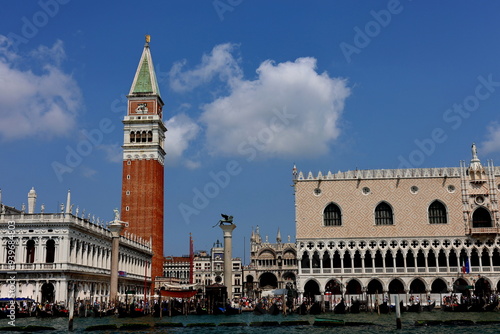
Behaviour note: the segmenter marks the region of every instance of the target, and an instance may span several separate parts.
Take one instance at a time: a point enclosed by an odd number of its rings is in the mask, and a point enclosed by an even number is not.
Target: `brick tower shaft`
[[[128,97],[127,115],[123,119],[124,129],[123,162],[121,219],[129,224],[125,231],[141,237],[146,240],[151,240],[153,253],[152,266],[152,279],[163,275],[164,191],[164,141],[166,129],[162,119],[162,112],[163,102],[160,95],[149,47],[149,39],[148,37]]]

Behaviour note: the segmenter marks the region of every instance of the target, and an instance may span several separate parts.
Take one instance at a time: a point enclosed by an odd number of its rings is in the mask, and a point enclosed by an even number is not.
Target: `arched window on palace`
[[[51,239],[47,241],[46,246],[46,263],[54,263],[55,257],[55,241],[52,239]]]
[[[340,208],[335,204],[334,203],[330,203],[324,210],[323,219],[324,217],[324,226],[340,226],[342,225],[341,214]]]
[[[375,210],[375,224],[378,225],[393,225],[393,215],[392,208],[385,202],[380,202],[382,203],[378,204]]]
[[[9,264],[13,264],[16,263],[16,254],[17,240],[11,239],[7,239],[7,243],[5,251],[6,255],[5,263]]]
[[[428,211],[429,223],[432,224],[445,224],[447,223],[447,219],[446,208],[442,202],[436,200],[430,205]]]
[[[35,241],[31,239],[27,241],[26,248],[26,263],[34,263],[35,255]]]
[[[488,210],[483,207],[478,207],[474,212],[472,216],[472,227],[475,228],[488,227],[492,227],[491,215],[490,214]]]

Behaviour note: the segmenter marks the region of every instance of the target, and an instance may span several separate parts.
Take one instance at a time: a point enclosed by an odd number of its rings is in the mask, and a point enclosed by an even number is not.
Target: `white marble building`
[[[46,213],[42,204],[40,212],[36,212],[36,193],[33,188],[29,193],[27,211],[23,203],[21,210],[1,204],[0,223],[0,294],[4,297],[15,293],[16,297],[25,297],[41,302],[67,302],[69,293],[74,288],[75,298],[80,300],[109,302],[111,253],[112,240],[111,233],[100,220],[96,222],[94,218],[84,216],[76,210],[73,214],[69,191],[66,207],[62,206],[59,213]],[[142,299],[146,294],[149,298],[149,287],[151,283],[151,260],[152,254],[149,240],[144,240],[130,235],[120,236],[119,267],[119,282],[118,295],[123,301],[127,292],[134,291],[137,298]]]

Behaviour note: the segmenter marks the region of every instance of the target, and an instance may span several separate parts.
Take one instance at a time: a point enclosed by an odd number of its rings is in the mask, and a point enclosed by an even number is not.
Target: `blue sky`
[[[250,231],[258,225],[262,236],[273,242],[279,227],[284,241],[295,233],[294,206],[291,172],[294,162],[300,171],[309,172],[383,168],[459,166],[459,160],[470,160],[470,144],[477,143],[479,158],[500,161],[500,50],[499,3],[493,2],[439,1],[334,1],[328,2],[223,0],[209,1],[123,1],[116,3],[99,1],[45,0],[5,3],[0,28],[0,185],[3,203],[21,208],[32,186],[38,191],[37,207],[44,203],[47,212],[56,210],[70,188],[74,205],[103,220],[112,220],[114,208],[120,208],[122,121],[125,111],[124,96],[128,93],[142,52],[145,34],[151,34],[151,50],[164,104],[164,120],[167,125],[165,183],[165,255],[188,254],[189,233],[193,234],[196,249],[209,249],[217,239],[222,240],[222,230],[213,227],[223,212],[235,216],[234,255],[248,259]]]

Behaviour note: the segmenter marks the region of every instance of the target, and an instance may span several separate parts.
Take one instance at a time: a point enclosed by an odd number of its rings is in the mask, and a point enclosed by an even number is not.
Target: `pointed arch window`
[[[330,203],[324,210],[323,219],[324,217],[324,226],[341,226],[342,224],[341,215],[341,211],[337,204],[333,204],[335,203]]]
[[[432,224],[445,224],[447,223],[447,219],[446,208],[444,204],[437,200],[430,204],[428,211],[429,223]]]
[[[382,203],[378,204],[375,210],[375,224],[378,225],[393,225],[393,212],[391,207],[388,203],[384,202],[380,202]]]
[[[491,216],[488,210],[483,207],[478,207],[474,212],[472,216],[473,226],[471,227],[475,228],[488,227],[493,227],[492,223]]]

